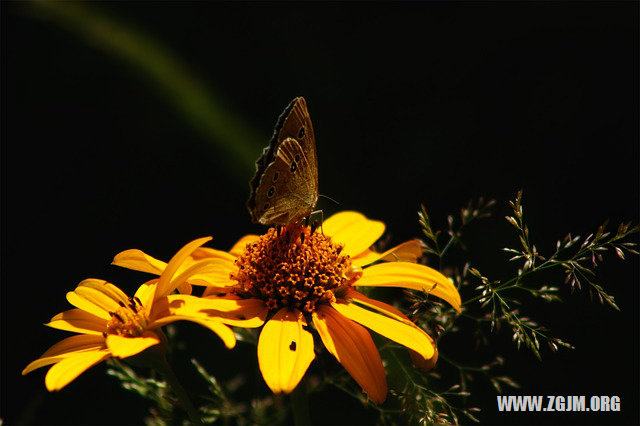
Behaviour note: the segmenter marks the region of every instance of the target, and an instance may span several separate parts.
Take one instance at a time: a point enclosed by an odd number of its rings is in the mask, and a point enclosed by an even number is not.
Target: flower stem
[[[175,393],[179,403],[186,411],[192,424],[201,425],[202,422],[195,407],[188,396],[185,390],[180,383],[176,375],[164,356],[154,358],[153,368],[161,374]]]
[[[304,377],[291,394],[290,398],[290,402],[293,414],[294,424],[297,425],[310,425],[309,405],[306,382]]]

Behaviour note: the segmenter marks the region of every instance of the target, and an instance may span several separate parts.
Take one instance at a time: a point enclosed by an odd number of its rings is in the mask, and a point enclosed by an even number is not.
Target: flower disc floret
[[[353,268],[351,258],[347,255],[341,254],[342,246],[332,242],[330,238],[303,225],[290,225],[279,230],[273,228],[253,242],[249,244],[236,261],[237,271],[231,274],[231,278],[237,281],[236,293],[243,297],[256,297],[264,300],[271,311],[286,307],[295,308],[308,313],[313,313],[318,305],[335,302],[335,293],[350,285]]]
[[[111,317],[107,324],[107,329],[104,335],[111,334],[127,337],[138,337],[142,335],[147,326],[147,319],[144,307],[137,297],[131,297],[127,305],[120,300],[119,305],[120,307],[115,311],[109,313]]]

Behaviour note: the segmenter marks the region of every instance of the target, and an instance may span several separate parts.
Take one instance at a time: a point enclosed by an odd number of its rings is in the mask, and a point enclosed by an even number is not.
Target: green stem
[[[295,425],[310,425],[309,405],[306,381],[304,377],[291,394],[290,399],[294,422]]]
[[[164,377],[166,381],[176,394],[179,403],[186,411],[190,419],[192,424],[201,425],[202,422],[198,413],[195,407],[189,398],[187,393],[180,383],[176,375],[164,356],[160,357],[154,358],[153,367],[158,372]]]
[[[524,272],[520,275],[510,279],[501,285],[500,285],[493,289],[496,293],[513,288],[520,286],[518,284],[514,284],[529,275],[540,271],[561,265],[560,261],[551,261],[551,259],[541,265],[529,270]],[[479,295],[472,298],[465,300],[461,305],[466,305],[479,299],[485,296]]]
[[[149,81],[155,84],[156,88],[165,95],[168,100],[208,142],[215,144],[220,153],[224,154],[226,170],[243,181],[254,173],[254,161],[262,144],[261,139],[242,117],[231,112],[230,106],[221,101],[222,96],[215,94],[210,86],[206,86],[201,79],[192,72],[185,61],[153,37],[144,33],[125,21],[109,14],[94,2],[36,0],[30,3],[37,16],[51,19],[65,29],[74,33],[89,44],[105,51],[124,61],[140,72],[145,82]]]

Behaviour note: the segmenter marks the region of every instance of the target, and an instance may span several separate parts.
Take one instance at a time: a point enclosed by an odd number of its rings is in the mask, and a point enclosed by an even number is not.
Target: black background
[[[638,221],[638,2],[328,3],[315,4],[135,2],[92,4],[153,38],[170,50],[267,144],[278,114],[294,96],[305,95],[315,128],[319,160],[320,191],[341,203],[339,208],[322,198],[319,204],[326,214],[350,208],[384,221],[393,244],[419,235],[416,212],[421,202],[427,205],[436,226],[446,227],[446,216],[480,195],[497,200],[494,217],[470,230],[466,240],[472,264],[493,279],[508,278],[513,271],[498,248],[517,245],[516,237],[502,217],[509,213],[507,201],[523,188],[525,215],[538,249],[547,254],[567,231],[585,236],[603,222]],[[109,279],[131,294],[143,277],[108,266],[115,253],[135,246],[164,260],[192,238],[213,234],[215,247],[228,249],[239,236],[262,229],[251,224],[245,206],[253,164],[235,168],[222,150],[191,127],[147,75],[56,22],[43,18],[27,3],[2,3],[2,418],[5,423],[140,423],[146,407],[102,373],[104,364],[90,370],[58,394],[47,394],[43,381],[45,369],[20,377],[25,365],[67,334],[40,325],[69,306],[63,295],[87,276]],[[523,386],[507,393],[530,395],[620,395],[621,413],[497,413],[494,390],[482,379],[473,384],[469,405],[480,407],[482,423],[638,423],[638,257],[623,262],[609,253],[598,277],[619,304],[621,313],[591,301],[586,293],[561,291],[566,303],[555,305],[533,303],[522,310],[578,349],[543,353],[543,362],[511,345],[509,332],[496,336],[488,348],[475,349],[470,336],[443,341],[439,351],[451,358],[480,365],[497,353],[505,354],[504,370]],[[242,344],[231,354],[216,339],[198,328],[181,324],[179,331],[196,336],[192,351],[212,373],[225,380],[242,371],[253,377],[256,369],[255,351]],[[375,415],[335,390],[311,398],[314,423],[369,423]],[[562,284],[562,275],[552,275],[548,284]],[[268,393],[258,377],[258,392]],[[255,144],[255,159],[263,147]]]

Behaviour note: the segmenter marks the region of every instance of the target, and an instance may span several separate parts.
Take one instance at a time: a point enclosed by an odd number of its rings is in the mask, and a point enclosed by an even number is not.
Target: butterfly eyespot
[[[264,225],[273,225],[281,227],[299,222],[312,212],[318,198],[318,180],[316,150],[313,128],[304,98],[298,97],[293,100],[279,117],[270,142],[256,162],[256,173],[250,183],[251,193],[247,205],[252,221]],[[291,345],[292,352],[297,349],[294,341]],[[288,233],[284,232],[285,239],[289,239]]]

